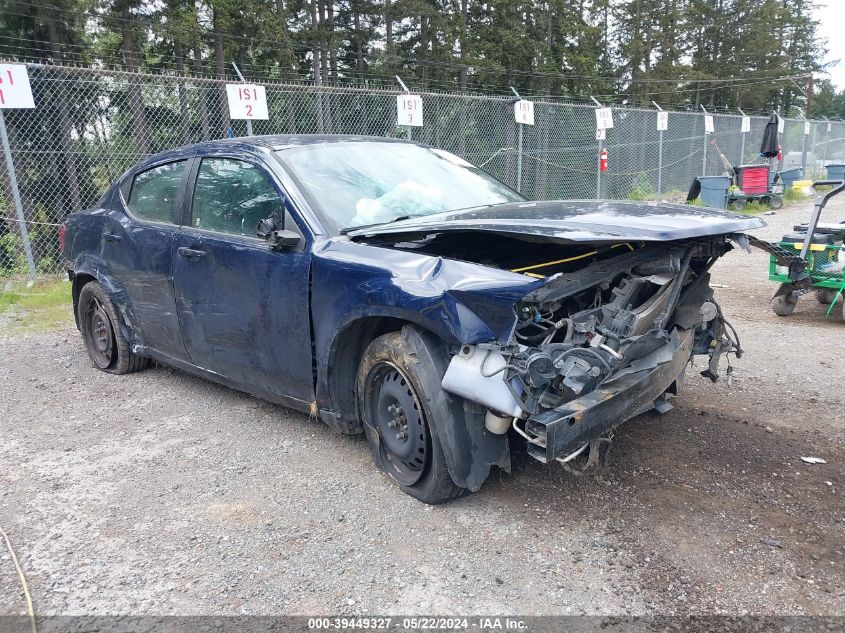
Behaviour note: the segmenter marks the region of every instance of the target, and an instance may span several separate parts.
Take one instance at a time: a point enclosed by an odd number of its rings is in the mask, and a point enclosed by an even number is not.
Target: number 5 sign
[[[0,64],[0,108],[30,109],[35,107],[32,94],[26,66],[19,64]]]
[[[398,125],[402,126],[419,127],[423,126],[423,113],[422,100],[421,95],[403,94],[397,96],[397,115]]]
[[[227,84],[226,87],[229,111],[231,119],[255,119],[268,120],[268,108],[266,98],[265,87],[252,84]]]

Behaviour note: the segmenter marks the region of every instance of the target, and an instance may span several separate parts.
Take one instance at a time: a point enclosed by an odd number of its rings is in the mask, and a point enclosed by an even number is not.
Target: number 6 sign
[[[265,87],[252,84],[227,84],[226,87],[229,111],[231,119],[255,119],[268,120],[268,108],[266,98]]]
[[[403,126],[419,127],[423,126],[423,118],[422,99],[420,95],[404,94],[397,96],[397,107],[398,125]]]

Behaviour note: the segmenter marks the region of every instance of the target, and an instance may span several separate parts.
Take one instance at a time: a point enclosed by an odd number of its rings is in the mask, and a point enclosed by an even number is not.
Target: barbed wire
[[[425,111],[424,126],[410,129],[398,126],[396,104],[399,86],[331,85],[274,78],[264,82],[269,108],[269,120],[252,122],[256,134],[340,133],[384,137],[409,137],[414,141],[447,150],[470,160],[530,199],[590,198],[600,192],[603,197],[624,199],[634,194],[659,199],[665,192],[687,190],[691,176],[724,173],[721,154],[737,165],[756,159],[758,139],[769,116],[752,117],[751,134],[740,134],[740,115],[713,112],[716,132],[705,137],[702,112],[671,111],[668,132],[657,131],[655,110],[627,104],[613,105],[614,125],[601,145],[595,138],[595,105],[564,100],[558,97],[522,95],[534,102],[535,126],[520,126],[514,121],[513,94],[421,90]],[[16,216],[5,175],[9,167],[0,159],[0,277],[27,272],[22,226],[26,226],[38,274],[61,272],[57,230],[68,213],[94,205],[110,183],[144,156],[182,145],[246,133],[245,122],[230,120],[224,96],[227,80],[203,76],[183,76],[168,72],[137,72],[37,62],[28,64],[36,105],[32,110],[4,110],[22,202],[23,224]],[[808,173],[833,160],[845,163],[845,123],[830,122],[832,132],[823,132],[822,121],[811,121],[811,136],[804,136],[804,120],[784,118],[785,132],[781,139],[792,166],[803,149]],[[610,148],[611,170],[597,175],[598,147]],[[139,87],[140,101],[134,105],[128,94],[131,86]],[[709,149],[712,140],[718,140],[718,151]]]

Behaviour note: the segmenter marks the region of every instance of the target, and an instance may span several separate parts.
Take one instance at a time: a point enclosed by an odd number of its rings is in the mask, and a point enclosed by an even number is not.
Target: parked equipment
[[[783,236],[782,240],[773,246],[777,252],[771,252],[768,278],[781,284],[772,300],[772,309],[779,317],[793,314],[800,296],[813,291],[819,302],[830,305],[828,315],[845,287],[845,220],[838,223],[820,223],[821,214],[828,201],[834,196],[845,190],[845,180],[825,180],[813,183],[812,187],[815,194],[813,213],[808,223],[794,226],[792,232]],[[828,191],[818,192],[815,187],[832,186]],[[845,302],[841,313],[845,319]],[[789,258],[793,262],[787,265]]]
[[[783,174],[776,174],[774,179],[770,182],[770,175],[769,166],[765,164],[733,166],[735,188],[729,193],[728,202],[736,210],[741,210],[750,201],[757,201],[767,205],[773,209],[780,209],[783,205],[783,199],[784,183]]]

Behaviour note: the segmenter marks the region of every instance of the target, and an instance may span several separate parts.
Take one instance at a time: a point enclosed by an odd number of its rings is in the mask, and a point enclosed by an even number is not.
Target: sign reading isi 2
[[[21,64],[0,64],[0,108],[9,109],[30,109],[35,107],[26,66]]]
[[[269,119],[265,88],[266,87],[252,84],[227,84],[226,88],[230,119],[252,119],[265,120]]]

